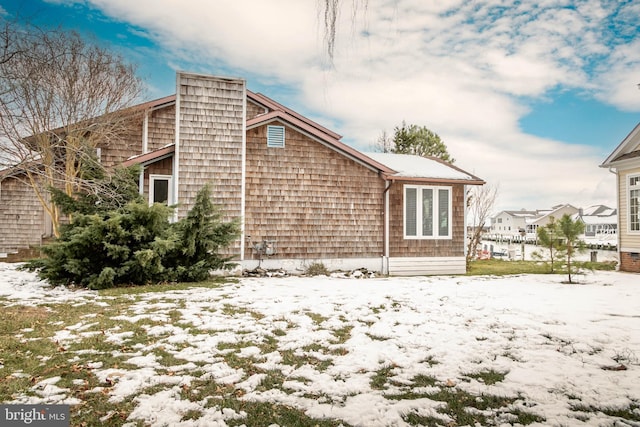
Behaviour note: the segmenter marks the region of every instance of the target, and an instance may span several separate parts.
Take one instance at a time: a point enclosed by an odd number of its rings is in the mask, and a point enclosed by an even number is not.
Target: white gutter
[[[383,230],[384,236],[383,261],[382,270],[382,274],[389,274],[389,259],[390,247],[389,243],[390,229],[390,222],[389,218],[390,214],[389,191],[393,182],[385,179],[385,190],[383,191],[384,201],[384,232]]]
[[[620,175],[617,170],[612,167],[608,167],[608,171],[616,175],[616,204],[618,221],[617,238],[617,248],[619,264],[618,265],[618,270],[620,267],[622,248],[621,244],[622,226],[622,221],[620,207]]]
[[[465,259],[467,259],[468,253],[468,226],[467,222],[468,216],[468,206],[467,202],[468,194],[468,186],[464,184],[463,188],[464,198],[464,212],[463,216],[464,230],[464,244],[463,244]],[[474,227],[476,226],[474,223]]]

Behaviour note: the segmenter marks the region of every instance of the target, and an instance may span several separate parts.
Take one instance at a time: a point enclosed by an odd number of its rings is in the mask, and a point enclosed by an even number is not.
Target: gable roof
[[[295,128],[302,133],[330,148],[374,170],[383,175],[385,179],[427,182],[462,183],[473,185],[481,185],[485,183],[483,180],[435,157],[428,158],[412,155],[385,153],[363,153],[345,144],[327,133],[313,122],[308,119],[304,120],[297,115],[292,115],[282,110],[275,110],[247,120],[247,130],[275,122],[285,123]]]
[[[503,213],[513,217],[525,217],[523,218],[534,217],[538,215],[539,214],[535,211],[530,211],[523,209],[521,210],[506,210],[502,211],[495,216],[495,217],[499,216]]]
[[[566,209],[570,209],[575,210],[576,213],[579,212],[579,209],[570,204],[564,204],[562,205],[557,205],[552,208],[552,210],[546,211],[539,211],[537,216],[533,218],[527,219],[531,224],[535,224],[536,222],[540,222],[546,218],[555,217],[559,211]]]
[[[342,136],[313,121],[289,108],[284,106],[260,93],[255,93],[247,89],[247,97],[251,100],[266,107],[267,108],[273,111],[280,111],[301,121],[334,139],[339,140],[343,137]]]
[[[582,209],[582,216],[609,216],[617,214],[617,209],[611,208],[605,205],[594,205],[587,208]]]
[[[270,111],[247,120],[246,125],[247,130],[277,121],[286,123],[315,140],[332,149],[381,174],[385,179],[424,182],[459,183],[474,185],[481,185],[486,184],[483,180],[451,164],[434,157],[424,157],[413,155],[386,153],[364,153],[341,142],[342,136],[262,94],[246,90],[248,100],[263,106]],[[137,164],[147,165],[172,155],[175,151],[175,144],[169,144],[164,147],[128,158],[122,165],[126,167]],[[140,111],[157,109],[175,105],[176,95],[174,94],[129,107],[128,111]],[[5,177],[9,171],[5,170]]]
[[[620,163],[626,160],[635,159],[640,157],[640,122],[635,127],[616,148],[605,160],[599,167],[615,167],[620,165]]]

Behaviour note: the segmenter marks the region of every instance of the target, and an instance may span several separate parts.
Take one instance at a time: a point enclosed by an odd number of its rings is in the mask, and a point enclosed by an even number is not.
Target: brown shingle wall
[[[250,101],[247,101],[247,119],[251,119],[254,118],[259,115],[264,114],[267,112],[265,108],[254,103]]]
[[[0,252],[11,252],[17,249],[40,244],[44,229],[44,211],[31,187],[21,182],[16,178],[6,178],[0,184]]]
[[[180,128],[179,145],[179,172],[178,217],[183,218],[192,207],[199,190],[207,183],[212,183],[212,201],[222,208],[224,221],[240,218],[241,212],[242,178],[242,147],[244,128],[245,81],[235,79],[225,79],[189,74],[179,74],[179,124]],[[240,246],[238,242],[231,248],[231,252],[239,253]]]
[[[148,118],[148,151],[152,151],[163,147],[169,144],[175,143],[175,122],[176,118],[175,111],[175,105],[173,105],[150,112]]]
[[[132,118],[131,123],[126,132],[113,139],[107,143],[98,144],[102,151],[101,158],[102,164],[107,168],[111,168],[120,164],[132,156],[142,153],[142,135],[143,123],[141,114]]]
[[[452,239],[404,239],[403,219],[404,188],[402,182],[394,182],[389,192],[390,202],[390,242],[389,249],[391,257],[453,257],[464,256],[464,185],[453,185],[452,196]]]
[[[156,162],[151,164],[145,169],[144,174],[144,197],[147,202],[149,201],[149,177],[151,174],[158,175],[172,175],[173,171],[172,167],[173,163],[173,157],[169,157]]]
[[[266,143],[266,125],[247,131],[247,173],[245,231],[255,242],[265,238],[277,240],[277,258],[319,259],[324,258],[376,257],[382,256],[383,216],[382,193],[384,189],[384,183],[376,173],[290,128],[286,129],[284,148],[267,148]],[[251,259],[256,257],[251,248],[247,246],[244,257]]]

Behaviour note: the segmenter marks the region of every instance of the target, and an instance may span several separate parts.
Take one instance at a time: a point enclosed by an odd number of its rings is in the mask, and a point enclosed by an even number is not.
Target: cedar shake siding
[[[150,175],[160,175],[171,176],[173,171],[173,157],[169,157],[160,160],[156,162],[150,164],[144,168],[144,184],[143,193],[145,196],[145,200],[149,202],[149,181]]]
[[[6,177],[0,183],[0,223],[2,229],[0,233],[0,252],[14,252],[19,249],[41,244],[43,234],[46,233],[44,211],[33,190],[30,186],[21,181],[21,177]]]
[[[223,220],[228,221],[241,218],[243,196],[243,164],[245,129],[245,100],[246,92],[244,80],[219,78],[185,73],[177,73],[178,95],[176,103],[179,132],[176,139],[176,150],[178,175],[174,174],[174,187],[177,179],[177,192],[173,191],[178,203],[178,218],[184,218],[192,206],[199,190],[209,182],[212,186],[212,202],[222,208]],[[230,254],[240,255],[240,240],[230,248]]]
[[[175,139],[175,122],[176,116],[175,109],[175,105],[171,105],[160,109],[150,111],[148,114],[147,122],[147,128],[148,140],[147,151],[151,151],[159,149],[167,145],[174,143]]]
[[[235,219],[241,216],[242,163],[244,132],[244,81],[213,78],[189,74],[179,74],[178,120],[179,124],[179,176],[178,201],[180,205],[180,218],[192,207],[197,193],[208,182],[213,185],[213,203],[224,207],[226,219]]]
[[[247,130],[247,165],[245,232],[255,244],[264,239],[276,241],[277,254],[270,258],[309,260],[344,258],[381,258],[383,251],[383,202],[384,181],[378,177],[376,172],[308,137],[289,127],[285,127],[285,144],[283,148],[267,147],[267,125]],[[258,255],[247,245],[245,259],[257,259]],[[274,122],[269,125],[284,125],[278,122]]]
[[[107,168],[112,168],[122,163],[130,157],[141,153],[142,147],[143,121],[141,113],[131,119],[131,124],[126,133],[115,138],[105,144],[97,144],[101,149],[101,163]]]
[[[254,102],[248,101],[247,104],[247,119],[251,119],[268,112],[268,109],[263,106],[259,105]]]

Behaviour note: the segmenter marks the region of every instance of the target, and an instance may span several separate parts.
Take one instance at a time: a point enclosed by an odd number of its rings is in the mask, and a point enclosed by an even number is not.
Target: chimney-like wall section
[[[246,132],[246,82],[241,79],[233,79],[178,72],[177,77],[176,119],[178,124],[176,134],[176,170],[174,170],[174,196],[178,206],[178,218],[183,218],[192,207],[198,191],[207,183],[212,184],[212,201],[221,208],[226,221],[242,218],[244,199],[244,159]],[[230,254],[242,255],[242,238],[230,248]]]

